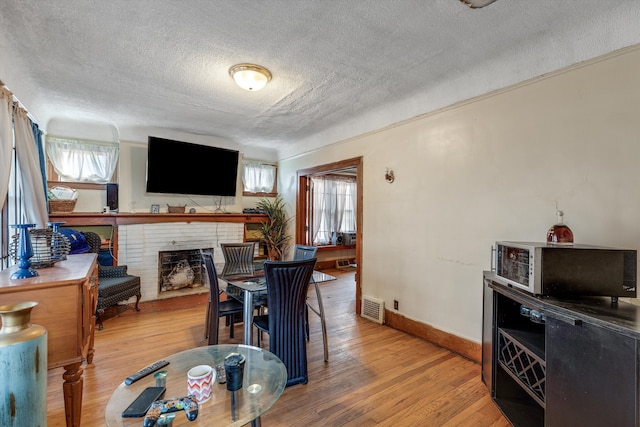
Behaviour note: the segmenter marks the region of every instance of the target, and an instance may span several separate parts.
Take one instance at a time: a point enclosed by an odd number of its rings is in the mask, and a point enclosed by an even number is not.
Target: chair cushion
[[[223,301],[220,301],[218,310],[220,316],[224,316],[229,314],[242,313],[243,311],[243,304],[236,300],[231,299]]]
[[[122,277],[99,277],[98,298],[106,298],[123,292],[129,289],[133,289],[139,292],[140,288],[140,278],[136,276],[127,275]]]
[[[268,315],[257,315],[259,316],[254,316],[253,321],[254,326],[260,330],[261,330],[268,333],[269,329],[269,324]]]

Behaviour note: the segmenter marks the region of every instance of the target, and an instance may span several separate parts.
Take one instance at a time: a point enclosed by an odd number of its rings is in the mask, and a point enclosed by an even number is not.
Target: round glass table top
[[[237,345],[214,345],[195,348],[174,354],[163,359],[171,363],[160,370],[167,371],[166,380],[166,390],[162,399],[181,398],[187,396],[187,372],[192,368],[199,365],[208,365],[214,368],[224,364],[224,358],[231,353],[238,353],[245,356],[243,386],[235,392],[228,391],[225,384],[219,384],[216,379],[213,384],[211,398],[207,401],[199,405],[197,418],[193,421],[188,420],[184,411],[173,412],[173,426],[195,426],[199,425],[216,426],[242,426],[261,416],[278,400],[285,388],[287,375],[285,366],[279,358],[269,351],[255,347],[241,344]],[[142,426],[144,418],[123,418],[122,413],[146,387],[156,386],[153,373],[128,386],[123,381],[111,395],[105,410],[105,418],[107,426]],[[155,424],[162,427],[162,420]]]

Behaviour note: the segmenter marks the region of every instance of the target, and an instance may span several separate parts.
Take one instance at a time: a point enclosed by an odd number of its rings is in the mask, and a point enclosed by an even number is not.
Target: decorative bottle
[[[0,316],[2,323],[0,330],[0,374],[2,381],[0,388],[0,426],[47,426],[47,332],[44,327],[31,324],[30,318],[32,309],[36,306],[37,302],[22,302],[16,304],[0,305]]]
[[[569,227],[563,223],[563,212],[558,210],[556,213],[558,218],[556,224],[549,228],[547,235],[547,242],[551,244],[558,245],[572,245],[574,242],[574,238],[573,233]]]

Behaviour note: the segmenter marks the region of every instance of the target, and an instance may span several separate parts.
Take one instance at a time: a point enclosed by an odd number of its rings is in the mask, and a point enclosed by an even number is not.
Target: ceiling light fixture
[[[251,91],[256,91],[261,89],[271,80],[272,76],[269,70],[261,66],[253,64],[248,64],[239,64],[235,65],[229,69],[229,73],[236,83],[237,85],[246,90]]]
[[[481,8],[486,6],[496,1],[497,0],[460,0],[461,2],[474,9],[477,8]]]

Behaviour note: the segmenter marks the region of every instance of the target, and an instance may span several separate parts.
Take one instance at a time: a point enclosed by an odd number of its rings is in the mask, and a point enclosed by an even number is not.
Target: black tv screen
[[[223,196],[235,196],[239,155],[238,151],[148,136],[148,148],[146,182],[146,192],[153,193]]]

